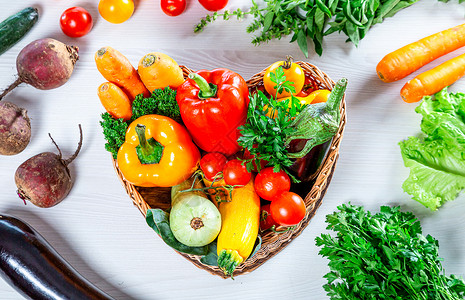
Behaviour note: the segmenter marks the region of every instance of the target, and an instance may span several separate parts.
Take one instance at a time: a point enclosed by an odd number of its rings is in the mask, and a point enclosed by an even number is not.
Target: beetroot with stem
[[[14,155],[23,151],[29,143],[31,136],[31,130],[30,119],[28,118],[26,110],[12,103],[3,101],[4,102],[0,102],[0,155]]]
[[[26,204],[26,199],[37,206],[46,208],[51,207],[61,202],[68,194],[71,189],[73,183],[68,166],[77,156],[81,148],[83,138],[81,126],[79,124],[80,136],[78,147],[73,155],[67,159],[62,158],[61,150],[50,135],[51,140],[58,150],[59,154],[48,152],[41,153],[28,159],[17,168],[15,175],[15,180],[18,190],[17,192],[19,196]]]
[[[0,100],[7,94],[23,82],[33,86],[38,89],[45,90],[57,88],[67,82],[73,72],[75,63],[78,59],[78,48],[74,46],[70,46],[51,38],[44,38],[32,42],[23,48],[17,57],[16,64],[18,79],[0,94]]]

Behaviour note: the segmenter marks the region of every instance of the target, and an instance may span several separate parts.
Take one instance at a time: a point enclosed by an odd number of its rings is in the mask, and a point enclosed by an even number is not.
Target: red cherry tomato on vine
[[[231,185],[246,185],[250,181],[252,174],[248,172],[246,166],[241,164],[243,162],[237,159],[234,159],[227,162],[224,167],[223,172],[223,177],[226,184]]]
[[[283,169],[278,172],[274,172],[273,167],[268,167],[261,170],[254,180],[254,187],[257,194],[262,198],[266,200],[272,201],[275,197],[283,192],[290,191],[291,181],[288,175]]]
[[[108,22],[117,24],[122,23],[128,20],[132,15],[134,11],[134,4],[133,0],[100,0],[98,7],[99,12],[102,17]]]
[[[206,9],[210,11],[217,11],[222,9],[227,5],[228,1],[229,0],[199,0],[199,3]]]
[[[186,0],[161,0],[161,8],[164,13],[169,16],[177,16],[184,12],[184,11],[186,7]]]
[[[271,213],[274,220],[278,223],[283,226],[293,226],[297,224],[304,218],[306,213],[306,209],[305,204],[302,198],[298,195],[292,192],[284,192],[274,198],[270,205]]]
[[[273,226],[275,226],[276,229],[279,225],[273,218],[271,213],[270,204],[266,204],[261,207],[260,222],[260,229],[263,231],[269,229]]]
[[[201,158],[200,163],[200,167],[204,174],[206,179],[212,181],[214,180],[216,175],[222,171],[227,161],[227,159],[223,154],[214,152],[210,152],[212,153],[208,153]]]
[[[62,14],[60,18],[60,26],[64,34],[70,37],[81,37],[87,34],[92,29],[93,23],[92,17],[88,11],[83,8],[79,7],[72,7],[65,10]]]

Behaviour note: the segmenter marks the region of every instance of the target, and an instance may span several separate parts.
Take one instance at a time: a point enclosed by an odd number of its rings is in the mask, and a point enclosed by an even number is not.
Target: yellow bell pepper
[[[118,166],[125,179],[136,186],[147,187],[168,187],[176,185],[182,182],[192,175],[197,168],[200,160],[200,154],[198,149],[192,141],[191,137],[184,127],[170,118],[158,115],[145,115],[133,121],[126,132],[125,141],[118,151],[117,160]]]

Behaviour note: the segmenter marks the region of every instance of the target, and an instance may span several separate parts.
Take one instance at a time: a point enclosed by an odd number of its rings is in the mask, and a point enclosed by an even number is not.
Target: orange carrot
[[[126,57],[118,51],[110,47],[103,47],[96,52],[95,57],[95,61],[98,69],[105,79],[117,85],[129,96],[131,101],[133,101],[137,95],[143,93],[145,97],[149,97],[150,93],[144,85],[140,78],[136,69],[134,68]]]
[[[410,103],[420,101],[424,96],[431,95],[438,92],[443,88],[452,84],[465,75],[465,53],[449,60],[434,68],[420,74],[405,84],[401,90],[400,94],[404,101]]]
[[[123,90],[113,83],[109,82],[105,82],[99,86],[98,91],[98,96],[102,104],[108,113],[115,118],[122,118],[126,121],[130,119],[132,115],[132,110],[131,101]]]
[[[143,57],[139,62],[138,67],[138,72],[142,81],[149,90],[150,91],[160,88],[164,88],[169,86],[174,89],[181,85],[184,81],[183,73],[176,61],[167,55],[159,52],[151,52]]]
[[[440,57],[461,47],[465,46],[465,23],[457,26],[437,33],[429,36],[407,45],[385,56],[378,64],[376,68],[379,78],[385,82],[392,82],[403,78],[430,62]]]

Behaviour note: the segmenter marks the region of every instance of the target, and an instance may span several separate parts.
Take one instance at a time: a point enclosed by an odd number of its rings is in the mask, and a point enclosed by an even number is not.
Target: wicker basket
[[[331,141],[329,148],[314,180],[308,183],[305,190],[301,190],[298,192],[304,199],[307,209],[304,219],[292,230],[284,233],[278,234],[268,231],[261,235],[262,239],[262,245],[260,250],[254,255],[238,266],[234,272],[234,276],[249,273],[257,268],[279,252],[301,233],[308,224],[320,205],[331,180],[339,154],[339,148],[346,122],[345,99],[345,95],[340,107],[341,121],[338,131]],[[118,176],[134,204],[145,217],[147,209],[155,208],[166,209],[170,208],[170,188],[150,188],[136,187],[125,180],[117,165],[116,161],[113,160],[114,167]],[[311,77],[321,89],[332,89],[335,83],[324,73],[315,66],[306,62],[297,62],[303,69],[307,77]],[[225,278],[229,278],[217,267],[205,265],[200,262],[200,257],[183,253],[179,253],[198,267],[218,276]],[[265,71],[256,74],[247,82],[250,89],[260,88]],[[185,78],[193,70],[181,65]]]

